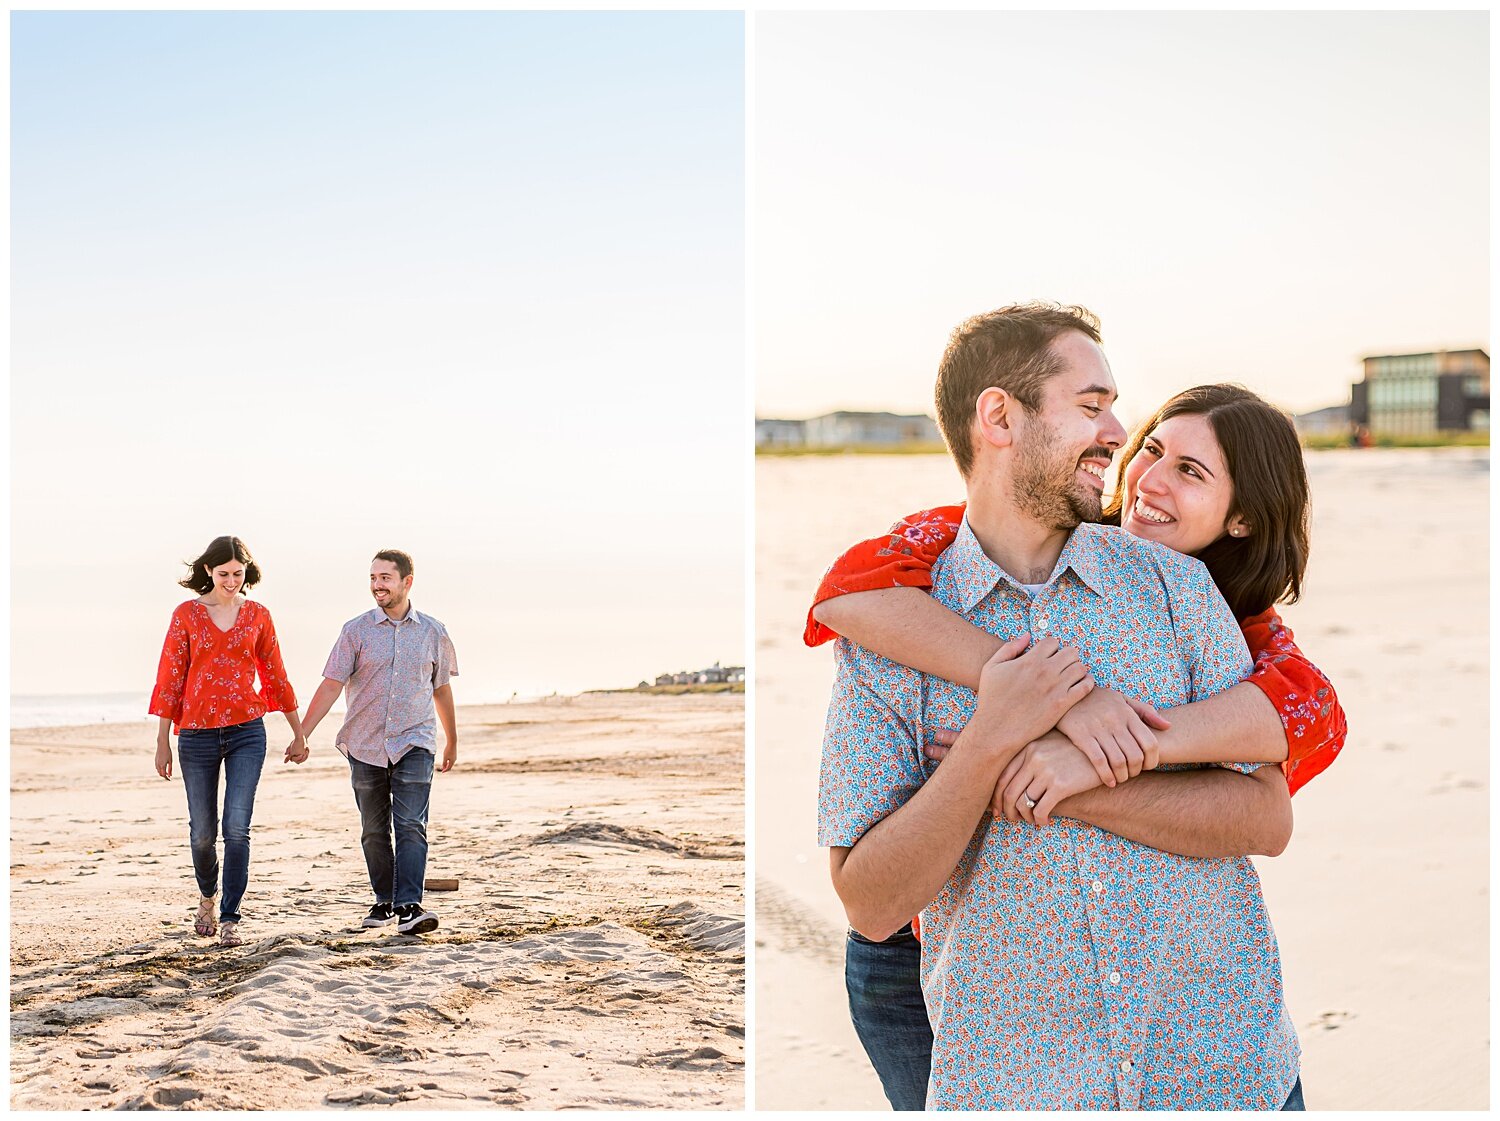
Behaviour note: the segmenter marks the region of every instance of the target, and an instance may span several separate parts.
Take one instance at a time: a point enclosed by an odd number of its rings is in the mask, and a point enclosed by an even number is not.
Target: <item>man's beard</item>
[[[1060,530],[1070,530],[1083,522],[1098,523],[1102,516],[1102,495],[1092,487],[1078,482],[1079,458],[1065,460],[1059,449],[1055,430],[1038,422],[1030,425],[1021,445],[1013,482],[1013,496],[1020,511],[1038,523]],[[1083,454],[1107,453],[1107,449],[1097,448]]]

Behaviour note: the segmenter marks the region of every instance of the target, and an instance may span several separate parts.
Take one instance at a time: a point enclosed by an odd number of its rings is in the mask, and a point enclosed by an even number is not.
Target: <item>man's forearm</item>
[[[343,690],[343,683],[325,677],[309,702],[305,716],[302,721],[302,729],[304,736],[310,738],[314,730],[328,712]]]
[[[999,751],[960,739],[938,770],[905,805],[875,825],[850,848],[830,850],[833,880],[852,927],[868,937],[881,940],[902,927],[937,896],[957,865],[988,807],[990,792],[1013,751]]]
[[[1114,788],[1098,787],[1060,802],[1053,815],[1074,818],[1133,841],[1183,856],[1217,858],[1252,855],[1280,855],[1290,840],[1293,822],[1285,778],[1278,767],[1266,766],[1249,775],[1221,768],[1141,774]]]
[[[449,744],[457,744],[457,732],[455,706],[451,686],[445,685],[435,690],[433,696],[436,711]]]

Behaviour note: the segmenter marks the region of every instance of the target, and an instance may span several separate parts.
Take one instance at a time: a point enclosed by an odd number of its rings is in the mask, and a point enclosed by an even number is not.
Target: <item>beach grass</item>
[[[1401,435],[1378,433],[1373,434],[1374,446],[1384,448],[1478,447],[1488,447],[1490,443],[1489,431],[1465,431],[1461,432],[1439,432]],[[1303,448],[1313,450],[1362,450],[1350,448],[1348,435],[1339,433],[1309,434],[1302,436],[1301,440]]]

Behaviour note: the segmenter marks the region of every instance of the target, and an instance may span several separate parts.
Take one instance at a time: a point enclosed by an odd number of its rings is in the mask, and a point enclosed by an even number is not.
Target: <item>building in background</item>
[[[1330,406],[1307,413],[1297,414],[1293,418],[1296,429],[1301,435],[1343,435],[1349,432],[1350,424],[1350,405],[1346,404]]]
[[[1364,379],[1352,385],[1349,422],[1366,425],[1374,434],[1419,435],[1438,432],[1485,431],[1489,425],[1489,356],[1482,348],[1409,354],[1371,356],[1363,359]]]
[[[761,449],[801,448],[811,450],[848,448],[910,447],[916,445],[932,445],[935,450],[942,447],[941,435],[933,418],[924,414],[906,415],[887,412],[838,411],[804,420],[756,419],[756,448]]]
[[[757,418],[755,422],[755,445],[757,449],[766,448],[773,449],[802,448],[805,443],[805,420]]]

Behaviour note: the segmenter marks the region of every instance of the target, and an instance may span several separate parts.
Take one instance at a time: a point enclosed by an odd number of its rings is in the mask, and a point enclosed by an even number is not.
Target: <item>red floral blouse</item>
[[[256,601],[245,600],[231,629],[222,632],[213,622],[205,605],[194,599],[181,604],[174,610],[164,644],[148,712],[173,720],[174,730],[219,728],[250,721],[270,711],[294,711],[299,705],[286,675],[270,612]]]
[[[1273,607],[1260,614],[1239,621],[1255,666],[1248,680],[1262,690],[1276,708],[1286,732],[1289,758],[1281,764],[1292,794],[1328,767],[1342,750],[1347,734],[1346,717],[1329,680],[1303,655]],[[889,587],[931,587],[931,567],[940,553],[955,539],[964,512],[962,506],[947,506],[918,512],[897,522],[887,534],[858,543],[838,558],[825,574],[817,590],[813,606],[840,595]],[[813,647],[838,636],[814,619],[810,609],[803,640]]]

